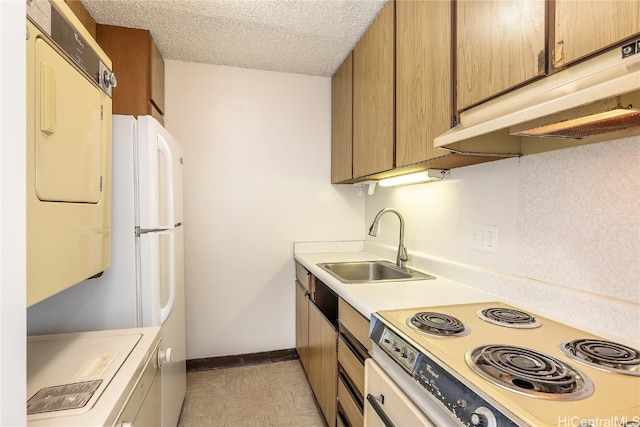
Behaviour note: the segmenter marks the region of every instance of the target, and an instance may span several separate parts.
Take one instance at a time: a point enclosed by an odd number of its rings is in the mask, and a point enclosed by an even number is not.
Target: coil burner
[[[418,312],[406,322],[407,324],[422,332],[430,335],[443,337],[450,336],[464,336],[470,334],[470,329],[466,327],[459,319],[442,313],[432,312]]]
[[[585,398],[593,394],[594,388],[590,380],[578,370],[563,362],[553,357],[529,348],[501,345],[484,345],[465,353],[466,364],[475,372],[492,383],[509,390],[528,396],[547,399],[566,400],[577,400]]]
[[[602,370],[636,376],[640,376],[640,353],[639,351],[621,344],[609,341],[593,339],[578,339],[568,342],[561,343],[559,347],[562,353],[579,362]]]
[[[482,309],[477,312],[478,317],[488,322],[501,326],[512,328],[520,328],[524,329],[529,328],[536,328],[542,325],[541,321],[540,321],[530,314],[519,310],[501,307],[492,307],[490,308]]]

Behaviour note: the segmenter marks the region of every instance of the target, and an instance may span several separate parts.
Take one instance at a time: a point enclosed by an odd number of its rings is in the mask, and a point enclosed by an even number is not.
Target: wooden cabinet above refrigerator
[[[116,114],[137,116],[142,115],[151,115],[163,125],[164,108],[164,61],[149,31],[145,30],[98,24],[96,30],[96,37],[99,44],[113,61],[114,71],[118,79],[118,86],[113,92],[113,113]]]

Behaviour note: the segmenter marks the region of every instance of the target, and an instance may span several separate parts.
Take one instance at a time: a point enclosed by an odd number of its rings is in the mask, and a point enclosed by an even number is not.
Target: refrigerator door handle
[[[168,272],[169,276],[168,280],[169,288],[169,292],[166,304],[160,308],[160,323],[163,325],[171,313],[174,305],[176,289],[176,285],[175,264],[176,260],[175,253],[175,232],[169,232],[168,236],[169,240],[168,257],[169,255],[169,267]]]
[[[158,135],[157,140],[157,145],[158,151],[162,153],[165,163],[167,176],[166,177],[167,184],[166,187],[166,198],[167,220],[167,224],[159,227],[160,228],[171,228],[175,224],[174,217],[174,200],[173,187],[174,183],[173,176],[173,156],[169,145],[165,139]]]

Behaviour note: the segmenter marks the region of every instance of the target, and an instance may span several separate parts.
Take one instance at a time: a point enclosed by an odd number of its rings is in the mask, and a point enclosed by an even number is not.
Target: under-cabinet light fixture
[[[358,196],[363,196],[364,194],[363,187],[367,187],[367,193],[368,195],[372,195],[374,194],[377,181],[373,180],[368,180],[370,181],[357,182],[359,183],[353,184],[359,187],[359,192]]]
[[[414,184],[427,182],[430,181],[439,181],[451,178],[449,170],[443,169],[429,169],[423,171],[396,176],[379,180],[377,185],[385,187]]]

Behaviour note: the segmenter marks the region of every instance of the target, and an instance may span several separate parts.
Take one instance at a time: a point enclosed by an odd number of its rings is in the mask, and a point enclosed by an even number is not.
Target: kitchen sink
[[[394,263],[387,261],[360,261],[358,262],[349,262],[319,263],[318,266],[332,275],[343,283],[371,283],[395,281],[426,280],[435,279],[435,277],[412,269],[400,269]]]

